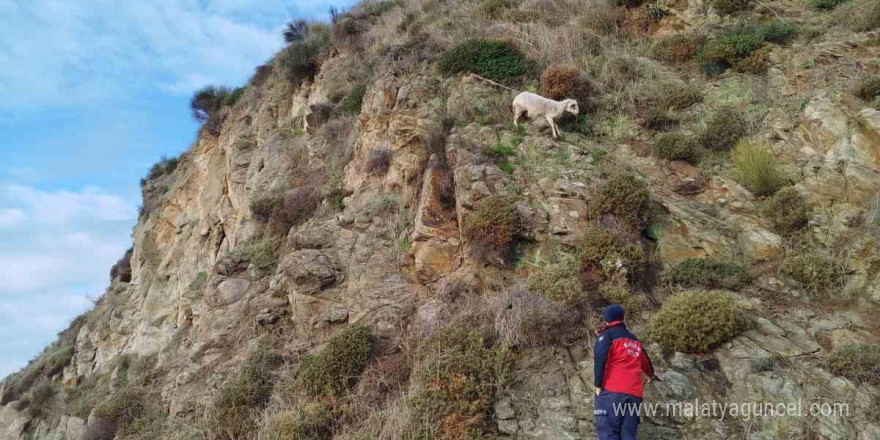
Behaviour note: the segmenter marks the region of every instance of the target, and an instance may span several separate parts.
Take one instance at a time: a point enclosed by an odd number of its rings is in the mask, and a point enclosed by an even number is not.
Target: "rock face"
[[[762,201],[737,182],[730,170],[665,161],[639,151],[644,139],[617,137],[598,140],[573,134],[565,141],[553,141],[535,125],[517,133],[499,125],[481,125],[469,120],[481,102],[498,97],[499,90],[472,77],[439,78],[425,73],[383,74],[369,85],[358,117],[336,116],[328,102],[331,71],[353,54],[334,53],[313,81],[293,86],[278,72],[260,86],[251,86],[237,104],[224,110],[217,132],[205,128],[172,173],[144,183],[145,210],[133,232],[132,280],[114,283],[72,337],[73,359],[54,380],[71,389],[95,377],[116,377],[122,357],[153,357],[163,375],[156,385],[170,417],[185,416],[204,406],[262,337],[284,340],[285,353],[307,353],[336,330],[352,323],[370,326],[382,346],[402,350],[413,320],[439,323],[448,304],[469,296],[492,296],[514,287],[547,264],[554,252],[572,253],[582,232],[596,219],[590,208],[607,162],[624,165],[649,186],[652,220],[632,239],[656,260],[658,272],[691,257],[750,262],[756,285],[736,297],[753,321],[746,331],[711,352],[700,354],[671,353],[647,344],[663,382],[646,386],[646,402],[681,404],[692,401],[793,403],[842,402],[851,405],[848,417],[741,420],[656,414],[645,416],[641,438],[878,439],[880,425],[873,416],[880,394],[878,387],[832,376],[823,363],[829,351],[852,342],[876,342],[875,308],[880,304],[880,266],[875,236],[862,229],[880,189],[880,112],[858,106],[846,92],[813,93],[797,117],[769,109],[755,140],[766,140],[787,177],[815,210],[806,235],[820,244],[847,239],[848,252],[839,257],[853,301],[838,307],[815,307],[778,268],[791,251],[790,240],[775,233],[760,212]],[[583,338],[574,343],[515,348],[517,359],[510,385],[495,395],[492,423],[502,439],[594,439],[591,339]],[[514,197],[517,265],[500,269],[475,257],[462,231],[465,221],[486,197]],[[31,417],[19,400],[0,407],[0,440],[81,438],[87,422],[67,415],[49,420]],[[320,200],[310,215],[279,225],[259,214],[261,203],[277,198],[296,215],[308,204],[286,206],[291,190],[314,186]],[[798,91],[792,60],[774,62],[769,75],[777,99]],[[670,292],[646,274],[646,313],[631,318],[636,335]],[[708,5],[689,1],[687,10],[669,18],[660,34],[685,29]],[[867,63],[878,55],[876,43],[850,55]],[[515,151],[513,165],[490,151],[499,144]],[[389,151],[388,167],[374,167],[375,151]],[[443,124],[446,116],[458,116],[458,126]],[[777,57],[796,57],[790,47]]]

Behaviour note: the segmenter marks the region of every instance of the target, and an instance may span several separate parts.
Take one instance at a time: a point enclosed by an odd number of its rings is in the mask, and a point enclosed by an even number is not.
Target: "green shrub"
[[[594,107],[593,101],[597,93],[595,85],[577,68],[565,66],[549,66],[542,74],[540,80],[540,95],[555,100],[573,99],[577,101],[581,112],[585,113]]]
[[[130,436],[140,436],[137,438],[156,438],[160,432],[165,416],[164,409],[161,403],[161,398],[157,392],[146,387],[128,386],[119,389],[112,395],[101,403],[94,411],[94,420],[90,421],[89,425],[96,421],[99,425],[103,420],[112,432],[116,434],[117,438],[126,438]],[[107,440],[113,439],[111,435]]]
[[[831,372],[836,375],[845,377],[856,382],[864,383],[874,385],[880,385],[880,344],[858,343],[853,343],[834,350],[826,361],[826,365]]]
[[[754,28],[740,28],[722,34],[709,41],[701,50],[699,54],[699,60],[704,72],[710,75],[719,74],[732,67],[740,60],[747,57],[764,44],[763,35]]]
[[[733,15],[748,8],[751,4],[751,0],[714,0],[713,4],[717,12],[722,15]]]
[[[510,264],[516,231],[516,224],[517,218],[514,201],[506,197],[496,196],[490,196],[479,200],[473,212],[466,216],[463,223],[463,236],[468,239],[471,255],[477,259],[498,266],[506,266]]]
[[[578,261],[574,256],[562,255],[550,263],[545,265],[538,271],[530,276],[527,280],[529,291],[540,293],[555,301],[574,305],[584,302],[584,295],[581,288],[578,276]]]
[[[362,84],[354,87],[339,103],[336,110],[341,114],[346,115],[356,115],[360,113],[362,106],[364,97],[367,89],[366,85]]]
[[[200,122],[205,122],[213,116],[227,104],[233,91],[226,87],[209,85],[204,87],[196,92],[191,99],[190,106],[193,118]],[[240,96],[241,92],[237,94]]]
[[[678,293],[668,300],[652,318],[648,324],[647,333],[650,339],[656,341],[664,348],[681,352],[698,353],[705,352],[736,335],[743,327],[740,309],[726,292],[718,291],[700,291],[686,291]]]
[[[42,416],[46,410],[50,408],[58,391],[52,383],[43,383],[36,386],[30,393],[29,400],[28,413],[33,417],[38,418]]]
[[[785,44],[789,43],[792,37],[797,31],[795,26],[781,20],[774,20],[768,24],[765,23],[758,27],[758,31],[763,37],[764,41],[779,44]]]
[[[477,13],[483,15],[492,20],[500,20],[504,19],[509,11],[517,6],[517,1],[513,0],[481,0],[474,10]]]
[[[784,180],[777,168],[773,154],[765,145],[757,143],[744,141],[738,144],[732,155],[733,164],[741,183],[756,196],[768,196],[776,192],[783,185]]]
[[[630,274],[637,270],[645,264],[645,254],[639,246],[623,242],[616,233],[598,226],[589,226],[577,242],[577,247],[579,262],[579,273],[581,281],[581,288],[586,292],[596,292],[602,284],[614,276],[614,272],[619,267],[626,268]]]
[[[721,289],[730,290],[739,290],[751,283],[752,277],[746,269],[737,265],[717,260],[700,258],[690,258],[681,262],[669,271],[668,278],[671,282],[685,288]]]
[[[600,297],[604,300],[603,307],[612,304],[621,305],[624,309],[627,320],[631,322],[640,319],[644,303],[644,298],[633,294],[626,281],[621,278],[614,278],[600,285],[598,292]]]
[[[298,439],[321,440],[330,440],[333,436],[334,425],[336,424],[336,416],[330,406],[321,402],[315,402],[306,405],[301,409],[282,412],[271,417],[268,422],[268,426],[261,437],[266,440],[283,440]]]
[[[236,248],[232,253],[233,258],[242,260],[250,263],[256,268],[260,270],[266,270],[274,266],[277,260],[274,249],[268,240],[262,240],[248,244],[241,248]]]
[[[800,284],[810,298],[821,300],[832,300],[839,294],[844,285],[845,271],[838,261],[828,255],[824,255],[816,251],[805,251],[791,252],[786,257],[782,266],[782,271]]]
[[[425,355],[418,376],[420,384],[410,402],[412,410],[412,438],[463,439],[479,438],[486,431],[490,431],[491,413],[494,398],[498,389],[507,379],[511,366],[510,354],[504,349],[492,347],[480,331],[472,328],[455,327],[443,330],[428,341],[424,349]]]
[[[649,50],[649,56],[655,59],[663,62],[676,64],[686,62],[692,59],[698,52],[700,48],[705,42],[705,36],[694,33],[678,33],[673,35],[661,38],[654,41]]]
[[[880,96],[880,75],[870,75],[862,78],[859,82],[856,88],[855,93],[859,98],[868,103],[875,104],[876,107],[877,100]]]
[[[118,278],[122,282],[130,282],[132,274],[130,260],[133,253],[133,248],[130,247],[118,261],[111,267],[110,274],[111,282]]]
[[[697,141],[702,147],[713,150],[720,151],[724,151],[729,150],[735,146],[739,140],[749,133],[749,123],[743,114],[732,107],[726,106],[719,109],[708,119],[706,128],[700,133]]]
[[[827,10],[831,10],[839,5],[850,0],[810,0],[810,6],[816,9]]]
[[[142,187],[147,181],[151,181],[163,176],[170,174],[175,171],[179,163],[179,158],[169,158],[165,156],[162,156],[159,161],[152,166],[149,171],[147,176],[141,180]]]
[[[680,119],[664,110],[655,110],[650,111],[646,114],[642,124],[646,129],[658,131],[666,131],[672,129],[680,124]]]
[[[636,225],[645,219],[649,204],[649,192],[645,183],[626,170],[612,170],[609,174],[607,180],[598,187],[590,204],[590,211],[595,215],[599,216],[609,214],[632,225]]]
[[[301,41],[307,37],[309,29],[309,22],[303,19],[296,19],[288,22],[283,33],[284,41],[289,44]]]
[[[793,187],[789,186],[780,190],[762,204],[762,215],[769,220],[771,224],[771,229],[775,232],[782,235],[791,235],[807,226],[809,220],[811,215],[811,210],[805,198]]]
[[[301,224],[310,218],[318,208],[320,201],[318,190],[313,186],[309,184],[292,189],[283,194],[272,194],[254,200],[250,206],[250,210],[258,221],[268,224],[269,228],[274,234],[286,236],[291,228]]]
[[[71,364],[74,354],[74,348],[70,345],[62,345],[53,351],[50,356],[45,360],[44,371],[45,376],[50,378],[61,373],[67,366]]]
[[[450,75],[462,73],[474,73],[489,79],[505,83],[509,83],[529,73],[533,68],[531,63],[523,57],[519,51],[509,44],[501,41],[473,39],[464,42],[450,49],[441,56],[438,63],[438,71],[445,75]]]
[[[299,84],[304,80],[312,78],[318,71],[320,64],[320,55],[327,46],[329,41],[329,32],[325,25],[311,25],[306,36],[302,40],[291,43],[278,55],[278,63],[288,81],[295,85]]]
[[[693,164],[699,161],[700,154],[699,149],[694,140],[680,133],[671,133],[658,136],[654,142],[654,150],[658,156],[664,159],[684,161]]]
[[[213,439],[232,439],[249,438],[256,428],[256,419],[261,410],[268,404],[275,381],[275,370],[280,367],[283,361],[280,355],[261,345],[253,352],[231,381],[227,382],[221,389],[219,394],[214,401],[209,423],[213,430]]]
[[[342,330],[329,339],[325,347],[318,354],[307,356],[300,364],[296,374],[296,385],[312,397],[326,396],[331,397],[338,397],[346,395],[358,381],[373,355],[374,341],[369,329],[362,326],[352,326]]]

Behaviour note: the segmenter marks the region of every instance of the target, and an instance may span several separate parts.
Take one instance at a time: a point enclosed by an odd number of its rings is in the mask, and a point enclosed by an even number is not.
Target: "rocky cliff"
[[[446,438],[594,439],[591,348],[599,308],[613,301],[626,303],[631,327],[644,339],[663,382],[646,385],[646,402],[803,403],[845,403],[848,413],[811,417],[737,417],[650,415],[643,419],[643,438],[785,438],[880,439],[876,312],[880,301],[880,205],[880,112],[853,90],[857,82],[880,71],[880,32],[792,1],[745,3],[734,15],[720,13],[725,1],[616,6],[606,2],[387,2],[362,4],[319,31],[329,34],[310,75],[291,75],[290,47],[261,68],[237,101],[212,113],[189,152],[143,181],[144,206],[133,234],[133,251],[99,302],[29,366],[0,384],[0,439],[199,438]],[[502,39],[532,64],[531,70],[510,86],[547,90],[547,66],[576,66],[592,92],[583,99],[586,114],[554,141],[540,120],[518,129],[509,124],[511,92],[468,73],[438,74],[434,58],[468,38]],[[772,19],[798,25],[795,39],[782,45],[765,36],[758,72],[739,68],[707,75],[686,54],[705,61],[710,50],[676,46],[674,60],[657,54],[662,42],[683,36],[719,42],[740,22]],[[737,330],[697,350],[665,339],[659,315],[671,298],[693,290],[711,290],[733,300]],[[772,191],[763,191],[737,163],[740,147],[713,148],[712,118],[724,108],[734,108],[746,125],[738,143],[764,146],[779,177]],[[657,145],[668,130],[681,135],[674,145],[695,141],[701,159],[666,158]],[[350,358],[351,329],[368,328],[369,354],[362,366]],[[847,14],[872,14],[873,2],[853,3]],[[704,324],[684,322],[680,331],[702,333]],[[728,274],[742,269],[746,282],[728,283]],[[611,235],[600,250],[593,237]],[[696,306],[685,315],[713,314]],[[780,214],[804,218],[788,223]]]

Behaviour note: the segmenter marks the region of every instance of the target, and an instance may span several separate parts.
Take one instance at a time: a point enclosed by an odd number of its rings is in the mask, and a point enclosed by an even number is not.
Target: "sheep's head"
[[[565,107],[565,111],[574,115],[578,115],[579,113],[579,109],[577,101],[572,99],[567,99],[564,101]]]

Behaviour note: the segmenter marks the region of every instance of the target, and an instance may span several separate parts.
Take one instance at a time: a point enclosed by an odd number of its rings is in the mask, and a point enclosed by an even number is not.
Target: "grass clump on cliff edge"
[[[511,366],[511,357],[507,350],[493,346],[492,342],[486,339],[481,331],[472,328],[452,327],[443,330],[428,340],[423,348],[425,355],[417,371],[419,385],[411,400],[413,438],[464,439],[474,439],[491,430],[491,411],[497,389],[508,379]]]
[[[732,158],[734,167],[739,177],[740,182],[755,195],[760,197],[771,195],[777,191],[783,184],[783,178],[777,169],[773,153],[765,145],[753,142],[744,141],[739,143],[733,152]]]
[[[749,57],[767,42],[779,44],[786,44],[790,39],[796,30],[793,26],[777,20],[767,24],[758,25],[752,24],[746,24],[720,34],[705,44],[698,55],[699,61],[705,73],[709,75],[716,75],[722,73],[728,69],[744,62],[751,65],[741,70],[748,71],[760,71],[765,69],[754,66],[756,60],[749,60]]]
[[[300,364],[296,374],[295,385],[309,395],[315,397],[323,396],[336,397],[346,395],[357,382],[373,355],[374,341],[369,329],[362,326],[352,326],[342,330],[329,339],[326,345],[318,354],[307,356]]]
[[[314,402],[305,405],[302,409],[285,411],[272,416],[268,421],[267,426],[260,437],[266,440],[285,440],[296,439],[329,440],[333,437],[333,433],[337,418],[330,406],[322,402]]]
[[[805,198],[792,186],[788,186],[778,191],[770,198],[765,201],[762,207],[762,215],[770,221],[771,229],[778,234],[785,235],[790,235],[806,227],[810,219],[811,211]]]
[[[637,225],[645,219],[649,204],[649,192],[645,183],[636,177],[633,173],[620,169],[613,169],[607,175],[607,180],[598,187],[590,204],[590,209],[593,215],[601,216],[609,214],[620,220],[632,225]]]
[[[251,433],[256,430],[256,419],[258,414],[268,404],[275,381],[275,370],[284,362],[279,354],[262,345],[251,353],[249,358],[231,381],[224,385],[214,402],[209,423],[213,428],[211,439],[230,439],[251,438]]]
[[[500,196],[490,196],[482,199],[478,202],[475,210],[465,217],[463,228],[465,238],[469,241],[471,255],[477,259],[493,265],[501,267],[509,265],[512,258],[517,216],[513,200]]]
[[[826,361],[827,368],[834,374],[845,377],[854,381],[874,385],[880,385],[880,344],[857,343],[853,343],[834,350]]]
[[[663,159],[684,161],[693,164],[699,162],[699,148],[694,140],[680,133],[669,133],[658,136],[654,143],[654,149],[657,155]]]
[[[712,259],[696,258],[690,258],[683,261],[670,270],[668,277],[670,281],[684,288],[693,288],[739,290],[751,283],[752,278],[746,269],[740,266]]]
[[[337,107],[338,112],[343,115],[356,115],[360,113],[363,103],[363,101],[367,88],[366,84],[362,84],[354,87],[339,103]]]
[[[278,64],[288,81],[295,85],[299,84],[304,80],[312,78],[317,72],[320,66],[320,54],[327,46],[329,42],[329,30],[325,25],[317,24],[311,24],[303,37],[293,42],[280,52],[278,56]]]
[[[796,253],[792,252],[784,261],[782,267],[783,272],[798,282],[810,298],[818,300],[831,300],[840,293],[844,286],[845,276],[845,270],[832,256],[826,255],[817,250],[804,249]]]
[[[875,108],[880,109],[880,75],[870,75],[861,79],[856,88],[855,93],[859,98],[868,103],[873,105]]]
[[[445,52],[440,58],[438,64],[438,69],[441,74],[448,75],[463,73],[474,73],[489,79],[505,83],[511,83],[529,73],[533,68],[532,64],[521,53],[508,43],[494,40],[472,39],[459,44]]]
[[[670,298],[652,318],[648,325],[648,337],[667,349],[689,353],[703,353],[736,335],[744,327],[740,317],[740,309],[726,292],[718,291],[707,291],[699,290],[681,292]]]
[[[720,108],[708,119],[706,127],[700,134],[697,141],[702,147],[712,150],[720,151],[724,151],[732,149],[740,139],[747,135],[749,131],[749,123],[745,116],[738,110],[730,106],[725,106]]]
[[[165,416],[164,409],[161,403],[161,397],[155,392],[146,387],[136,386],[129,386],[121,388],[97,407],[94,411],[94,418],[89,423],[84,438],[91,440],[112,440],[115,436],[119,438],[157,438],[161,432]]]

